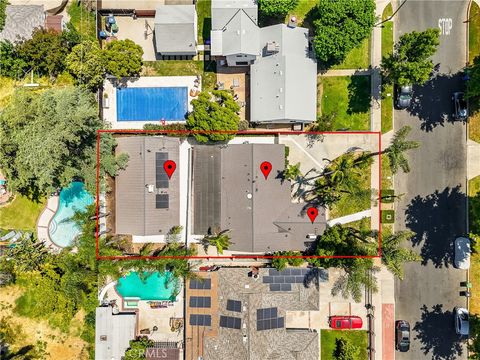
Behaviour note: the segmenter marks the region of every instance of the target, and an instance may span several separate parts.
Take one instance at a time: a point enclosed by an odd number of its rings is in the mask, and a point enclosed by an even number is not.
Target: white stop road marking
[[[451,24],[453,23],[451,18],[440,18],[438,21],[438,26],[440,30],[440,34],[443,35],[450,35],[451,30],[453,25]]]

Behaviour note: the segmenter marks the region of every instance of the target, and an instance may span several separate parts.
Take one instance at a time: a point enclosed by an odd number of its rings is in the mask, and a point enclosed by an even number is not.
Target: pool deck
[[[192,111],[191,101],[196,98],[189,95],[194,88],[196,76],[157,76],[147,77],[132,78],[126,82],[126,87],[130,88],[149,87],[155,88],[162,87],[187,87],[188,105],[188,112]],[[144,124],[153,123],[160,124],[160,121],[117,121],[116,88],[112,82],[107,79],[104,84],[103,117],[105,121],[111,124],[112,129],[143,129]],[[165,123],[185,122],[184,121],[166,121]],[[197,89],[201,91],[201,79]],[[107,95],[107,101],[105,98]],[[106,102],[108,103],[106,107]]]
[[[62,248],[57,245],[50,239],[49,232],[49,227],[50,223],[54,216],[59,206],[59,196],[51,196],[47,201],[47,203],[44,209],[40,215],[37,221],[37,237],[39,242],[44,242],[46,247],[50,249],[54,252],[59,252]]]

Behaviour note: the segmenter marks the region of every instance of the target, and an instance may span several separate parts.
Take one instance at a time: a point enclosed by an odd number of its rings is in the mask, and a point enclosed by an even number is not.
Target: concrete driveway
[[[453,121],[451,96],[453,92],[463,89],[460,72],[465,64],[466,27],[464,23],[468,1],[408,1],[401,9],[395,18],[396,40],[400,35],[413,30],[422,31],[428,28],[441,28],[440,47],[433,59],[438,71],[425,85],[414,87],[415,102],[410,109],[394,113],[394,126],[396,130],[407,124],[412,127],[411,138],[420,142],[422,146],[408,155],[412,171],[408,174],[399,173],[395,178],[396,193],[406,194],[396,206],[396,230],[409,229],[416,234],[409,246],[422,255],[423,261],[405,266],[405,280],[395,282],[396,318],[409,321],[412,328],[410,352],[404,353],[396,352],[396,359],[425,359],[448,360],[467,358],[466,343],[456,335],[453,326],[453,307],[466,305],[465,298],[459,297],[460,282],[466,279],[466,272],[452,267],[453,245],[454,237],[466,234],[466,126],[464,122]]]

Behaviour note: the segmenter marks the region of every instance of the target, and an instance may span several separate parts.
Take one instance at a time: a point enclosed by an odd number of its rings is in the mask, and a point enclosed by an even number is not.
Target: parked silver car
[[[454,307],[454,324],[456,333],[460,335],[468,336],[469,334],[469,314],[467,309],[458,307]]]
[[[465,270],[469,269],[470,265],[471,248],[470,239],[464,237],[460,237],[455,240],[454,267]]]
[[[411,105],[412,99],[413,94],[411,85],[405,85],[398,88],[397,92],[396,103],[396,107],[399,109],[403,109],[407,108]]]

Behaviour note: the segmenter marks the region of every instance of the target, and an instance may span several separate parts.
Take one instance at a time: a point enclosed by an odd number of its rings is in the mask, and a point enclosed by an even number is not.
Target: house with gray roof
[[[307,236],[311,234],[321,235],[326,227],[325,209],[321,208],[313,225],[305,213],[306,204],[292,202],[290,182],[282,179],[281,175],[285,165],[285,146],[281,144],[230,144],[225,146],[209,145],[193,146],[193,232],[198,235],[230,228],[232,243],[228,250],[249,253],[266,253],[278,251],[294,250],[303,251],[309,246]],[[260,164],[265,161],[269,161],[273,168],[266,180],[260,169]]]
[[[96,308],[95,329],[95,360],[120,360],[124,358],[125,352],[130,346],[129,341],[135,339],[137,330],[137,314],[134,312],[119,312],[110,306]]]
[[[179,147],[180,142],[178,138],[163,136],[131,136],[117,138],[116,154],[126,153],[129,157],[126,169],[120,170],[115,179],[115,234],[128,234],[133,236],[134,242],[161,242],[172,227],[179,225],[180,212],[179,207]],[[169,179],[163,167],[166,160],[171,160],[176,163],[177,169]]]
[[[260,29],[260,40],[261,54],[251,66],[250,87],[251,110],[250,115],[250,121],[257,123],[310,123],[316,121],[317,101],[317,68],[316,61],[309,56],[308,29],[300,27],[291,27],[284,24],[279,24]]]
[[[43,28],[45,25],[45,14],[43,5],[7,5],[6,10],[6,17],[4,29],[0,33],[0,40],[7,40],[13,43],[17,41],[31,39],[33,31],[38,28]]]
[[[211,8],[212,18],[211,43],[211,56],[225,56],[228,66],[246,66],[251,65],[259,54],[260,50],[258,44],[259,37],[258,18],[258,9],[255,0],[212,0]]]
[[[162,5],[157,7],[154,21],[155,27],[155,40],[156,52],[162,55],[178,55],[195,56],[197,53],[197,14],[195,5]]]

